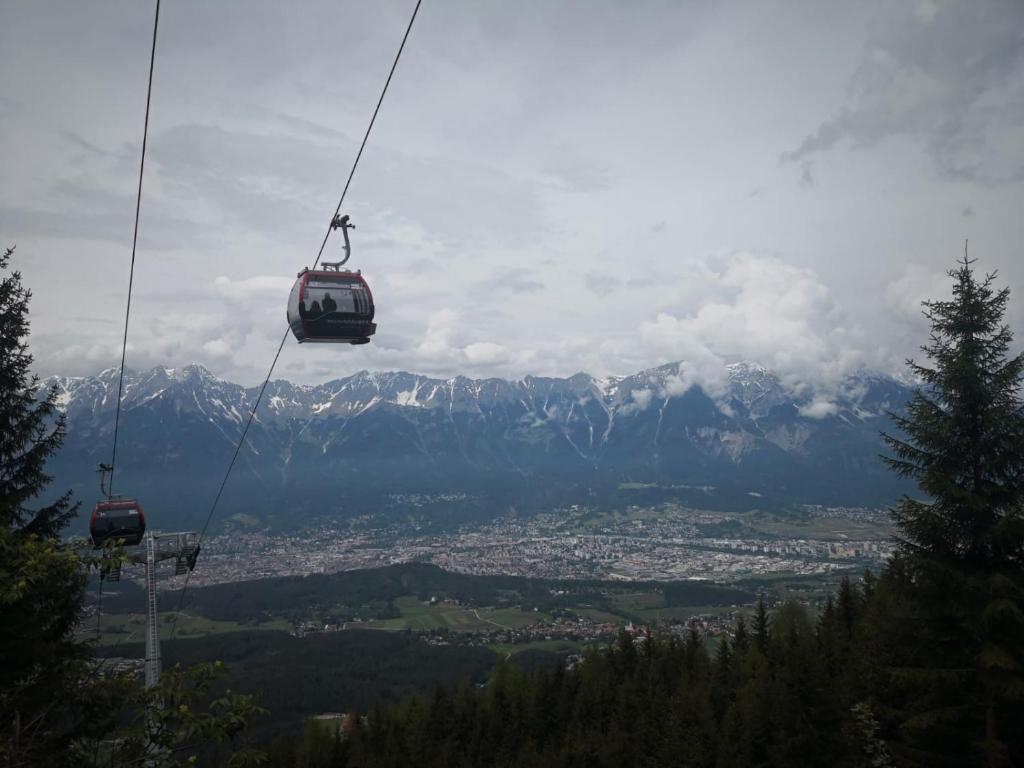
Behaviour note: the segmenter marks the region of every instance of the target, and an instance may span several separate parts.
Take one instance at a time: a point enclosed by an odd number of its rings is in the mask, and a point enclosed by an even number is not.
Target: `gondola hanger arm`
[[[331,223],[331,230],[341,229],[343,234],[344,242],[343,248],[344,256],[342,260],[335,262],[325,262],[323,267],[328,267],[336,270],[343,265],[349,260],[351,253],[351,245],[348,232],[349,229],[354,229],[355,225],[349,222],[349,215],[344,215],[336,214]]]

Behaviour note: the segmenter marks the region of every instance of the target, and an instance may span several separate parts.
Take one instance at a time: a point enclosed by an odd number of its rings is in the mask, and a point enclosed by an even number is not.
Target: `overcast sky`
[[[804,381],[828,382],[859,367],[895,371],[925,337],[918,302],[948,291],[945,275],[970,237],[970,254],[1015,292],[1011,322],[1024,336],[1024,3],[1019,0],[836,2],[532,2],[425,0],[345,205],[354,222],[352,266],[361,268],[374,289],[379,331],[365,347],[287,344],[275,375],[315,383],[365,369],[401,369],[437,375],[622,374],[680,359],[694,380],[714,383],[726,361],[747,357]],[[286,296],[298,269],[313,261],[413,3],[163,0],[127,365],[132,368],[200,362],[221,376],[249,385],[263,378],[283,331]],[[2,0],[0,9],[0,243],[18,244],[15,263],[34,292],[32,347],[40,373],[87,374],[118,363],[126,290],[153,7],[139,0],[76,2]]]

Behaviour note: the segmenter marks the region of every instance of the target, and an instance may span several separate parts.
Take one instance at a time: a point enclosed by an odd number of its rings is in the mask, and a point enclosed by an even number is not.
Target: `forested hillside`
[[[411,691],[430,691],[437,685],[458,683],[477,684],[486,680],[497,656],[485,647],[430,646],[410,632],[355,631],[315,634],[300,638],[278,631],[241,631],[165,642],[163,648],[165,665],[190,667],[216,659],[227,665],[228,673],[215,690],[231,690],[251,695],[267,712],[253,724],[254,731],[264,743],[276,734],[296,732],[304,718],[326,712],[365,710],[376,704],[394,703]],[[136,642],[99,651],[131,659],[144,656],[143,643]]]
[[[311,766],[446,766],[646,765],[725,766],[861,766],[870,750],[880,750],[869,709],[851,711],[863,692],[859,646],[868,639],[863,589],[844,589],[837,606],[828,608],[818,623],[801,605],[786,603],[769,620],[763,613],[750,632],[741,624],[733,641],[723,640],[712,652],[695,632],[684,642],[656,635],[623,633],[614,647],[590,652],[582,663],[568,671],[562,666],[527,673],[499,663],[486,687],[439,688],[433,694],[409,697],[396,707],[371,709],[362,724],[349,730],[333,750],[316,758],[313,736],[298,744],[296,757],[278,744],[271,766],[292,766],[294,757]]]

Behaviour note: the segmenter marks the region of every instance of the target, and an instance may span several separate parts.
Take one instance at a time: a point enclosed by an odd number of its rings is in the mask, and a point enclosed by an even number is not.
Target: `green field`
[[[888,523],[883,523],[852,519],[847,517],[791,516],[756,512],[735,515],[752,533],[771,537],[816,539],[826,541],[865,540],[887,540],[894,536],[894,528]]]
[[[602,623],[621,624],[624,620],[621,615],[595,608],[583,607],[585,608],[574,608],[573,612],[581,616],[589,618],[595,622]]]
[[[493,644],[486,646],[496,652],[511,656],[527,651],[539,651],[577,653],[582,651],[586,646],[582,641],[561,640],[544,640],[513,644],[505,643]]]
[[[772,598],[781,600],[790,597],[803,601],[816,602],[824,601],[828,596],[837,594],[844,574],[856,580],[861,573],[835,573],[824,575],[803,576],[791,574],[776,573],[755,576],[741,582],[742,586],[759,593],[763,592]]]
[[[640,619],[648,623],[655,623],[659,621],[684,621],[694,616],[703,615],[718,615],[728,613],[735,609],[730,607],[716,606],[675,606],[671,607],[656,607],[640,609],[635,612]]]
[[[402,616],[396,618],[346,623],[347,629],[406,630],[429,631],[443,629],[455,632],[481,632],[502,629],[518,629],[538,621],[550,620],[550,614],[537,611],[525,611],[515,608],[487,608],[473,609],[447,602],[432,604],[420,601],[413,596],[403,596],[394,601]],[[182,612],[177,619],[176,637],[191,638],[241,630],[275,630],[292,631],[295,627],[283,618],[251,625],[210,619]],[[124,644],[144,641],[145,617],[140,614],[104,614],[101,621],[100,645]],[[173,624],[173,613],[163,613],[160,618],[162,636],[166,638]],[[82,631],[85,636],[94,634],[95,624],[83,625]]]
[[[683,621],[697,614],[722,614],[735,605],[751,605],[761,592],[774,601],[789,595],[814,604],[837,590],[841,574],[807,577],[782,574],[746,578],[732,586],[683,581],[662,584],[601,581],[562,582],[511,577],[476,577],[454,574],[423,564],[406,565],[298,579],[290,578],[208,587],[199,592],[188,613],[180,614],[174,634],[180,638],[212,637],[239,630],[294,630],[300,627],[316,630],[329,623],[332,629],[472,633],[502,634],[557,617],[584,617],[600,624],[620,626],[630,622],[652,625],[662,621]],[[141,642],[144,636],[144,621],[138,601],[122,597],[120,604],[112,600],[101,620],[101,645]],[[169,611],[161,615],[163,638],[169,637],[173,613]],[[95,618],[80,627],[82,637],[95,635]],[[437,595],[433,602],[421,598]]]
[[[351,628],[371,628],[393,630],[430,630],[445,629],[458,632],[476,632],[500,629],[517,629],[537,621],[550,619],[549,614],[510,608],[492,609],[488,608],[474,609],[443,601],[432,604],[420,601],[411,595],[394,599],[395,606],[402,613],[400,617],[369,622],[350,622],[347,626]]]
[[[638,612],[642,610],[661,607],[666,604],[662,593],[654,591],[644,591],[642,592],[629,592],[609,595],[611,602],[614,608],[630,614]]]
[[[276,620],[255,624],[241,624],[233,622],[217,621],[181,612],[178,616],[174,636],[180,638],[192,638],[241,630],[282,630],[287,631],[293,629],[290,623],[283,620]],[[145,616],[141,614],[103,614],[100,624],[100,644],[104,646],[143,642],[145,638]],[[166,639],[174,624],[173,613],[168,612],[159,615],[161,636]],[[87,634],[95,634],[95,624],[83,626],[83,630],[88,630]]]

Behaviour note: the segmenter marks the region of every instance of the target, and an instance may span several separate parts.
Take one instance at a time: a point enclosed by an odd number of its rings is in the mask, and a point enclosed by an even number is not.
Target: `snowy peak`
[[[555,412],[579,416],[578,409],[592,403],[608,418],[628,416],[685,394],[679,363],[670,363],[623,377],[596,378],[582,372],[567,378],[527,376],[519,380],[454,378],[438,379],[402,371],[390,372],[361,372],[318,385],[302,385],[279,379],[269,383],[260,405],[261,419],[308,419],[318,417],[351,417],[379,408],[474,414],[489,413],[496,408],[524,410],[548,422]],[[756,421],[768,417],[775,407],[789,405],[816,419],[843,411],[857,418],[876,418],[898,407],[909,388],[895,379],[865,372],[846,379],[836,393],[823,401],[787,391],[774,373],[754,361],[728,365],[728,390],[719,403],[726,414],[738,409]],[[259,395],[259,387],[246,388],[220,379],[202,366],[193,364],[179,368],[157,367],[141,372],[125,369],[123,404],[125,410],[162,402],[177,411],[191,411],[207,417],[237,421],[249,411]],[[57,387],[57,406],[62,409],[101,414],[112,410],[117,398],[118,371],[110,368],[93,377],[49,377],[40,388]]]
[[[772,408],[783,404],[792,399],[782,386],[777,376],[758,363],[744,361],[727,366],[729,381],[729,394],[734,400],[742,405],[754,418],[760,418],[769,414]]]

